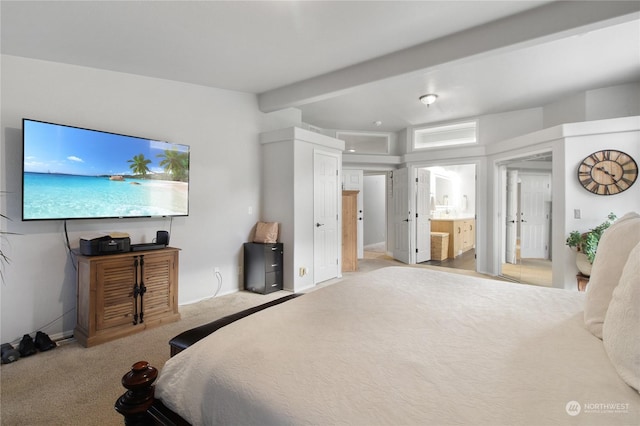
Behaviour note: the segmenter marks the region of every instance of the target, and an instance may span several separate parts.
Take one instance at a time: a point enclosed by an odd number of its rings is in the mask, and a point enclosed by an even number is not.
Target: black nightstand
[[[283,289],[283,243],[244,243],[244,286],[245,290],[252,291],[257,293],[266,294]]]

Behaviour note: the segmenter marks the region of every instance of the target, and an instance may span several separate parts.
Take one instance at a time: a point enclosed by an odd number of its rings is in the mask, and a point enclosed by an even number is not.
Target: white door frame
[[[430,178],[430,171],[422,168],[415,168],[415,175],[416,197],[415,220],[416,240],[415,263],[425,262],[431,260],[431,238],[430,207],[431,201]]]
[[[503,261],[505,254],[504,240],[506,242],[506,218],[504,214],[506,210],[506,188],[506,173],[501,172],[506,164],[515,162],[520,159],[525,159],[533,156],[545,154],[550,152],[555,156],[557,154],[551,145],[539,146],[533,150],[528,150],[516,153],[512,153],[503,157],[495,158],[491,161],[494,181],[494,200],[493,207],[495,214],[493,220],[493,241],[502,243],[500,244],[493,244],[493,254],[492,271],[488,271],[496,276],[501,275]],[[550,178],[553,180],[553,171]]]
[[[446,167],[461,165],[473,165],[475,168],[476,179],[474,184],[475,202],[476,226],[474,232],[475,232],[476,250],[477,252],[478,246],[480,229],[482,225],[478,226],[480,216],[478,208],[479,203],[478,190],[478,181],[477,177],[480,171],[480,162],[476,159],[466,161],[457,159],[459,160],[437,161],[411,164],[407,166],[409,172],[409,176],[413,176],[413,182],[417,174],[417,169],[421,168],[441,166]],[[416,255],[415,251],[416,243],[416,221],[411,219],[411,215],[415,220],[415,213],[410,214],[409,229],[410,246],[409,248],[410,264],[416,264]],[[409,184],[408,207],[410,212],[416,212],[416,185]],[[478,270],[478,263],[476,258],[476,270]]]
[[[506,230],[504,263],[517,264],[517,242],[518,216],[518,191],[517,187],[518,179],[518,170],[508,170],[506,173],[506,186],[503,188],[506,200],[505,215],[505,228]]]
[[[355,190],[359,191],[357,195],[357,207],[358,211],[357,216],[357,255],[358,259],[364,258],[364,226],[363,222],[364,212],[363,213],[364,205],[364,171],[361,169],[342,169],[342,176],[342,190]]]

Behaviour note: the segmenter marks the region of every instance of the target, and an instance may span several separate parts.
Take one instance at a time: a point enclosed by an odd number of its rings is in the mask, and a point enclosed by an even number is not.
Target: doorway
[[[363,234],[364,258],[385,258],[389,257],[387,247],[387,182],[388,176],[387,172],[364,172],[363,185]]]
[[[430,229],[428,239],[430,246],[430,259],[421,263],[431,265],[457,269],[476,271],[476,164],[459,164],[453,165],[426,167],[421,169],[427,171],[430,181],[429,191],[427,203],[429,214]]]
[[[499,164],[501,181],[502,215],[504,219],[502,233],[503,234],[500,275],[504,278],[512,281],[543,286],[552,286],[552,248],[551,244],[552,190],[552,153],[546,152],[525,157],[508,160]]]

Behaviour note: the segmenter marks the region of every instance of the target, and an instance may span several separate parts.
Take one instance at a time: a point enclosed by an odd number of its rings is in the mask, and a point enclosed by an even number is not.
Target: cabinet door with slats
[[[97,279],[97,294],[102,296],[96,299],[96,329],[100,330],[116,326],[133,323],[134,307],[133,288],[135,283],[136,273],[136,269],[133,259],[127,258],[118,260],[101,262],[96,265]]]
[[[170,283],[175,282],[175,265],[176,253],[171,253],[167,254],[149,255],[144,256],[144,270],[143,281],[147,291],[144,295],[144,303],[143,307],[145,320],[150,319],[153,315],[164,314],[173,310],[174,301],[173,288]]]

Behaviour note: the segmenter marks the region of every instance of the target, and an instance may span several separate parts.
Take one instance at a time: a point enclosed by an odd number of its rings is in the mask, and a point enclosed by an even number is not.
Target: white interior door
[[[416,245],[417,249],[416,254],[416,263],[424,262],[431,259],[430,212],[430,171],[426,169],[417,169],[417,176],[416,183],[417,187],[416,194]]]
[[[338,214],[340,204],[338,194],[340,186],[338,180],[338,157],[320,152],[314,152],[314,159],[314,280],[315,284],[338,276],[338,265],[339,225]]]
[[[393,255],[395,259],[408,264],[410,263],[410,223],[411,217],[409,199],[409,176],[407,167],[402,169],[394,170],[392,183],[393,217],[394,234]]]
[[[517,237],[518,215],[518,170],[507,170],[506,211],[506,242],[505,261],[506,263],[515,264],[517,263]]]
[[[364,182],[364,175],[363,170],[343,170],[342,176],[343,186],[343,190],[358,190],[357,199],[358,219],[357,224],[357,257],[360,259],[364,258],[364,224],[363,226],[364,218]]]
[[[521,258],[530,258],[547,259],[549,256],[548,250],[549,244],[549,211],[548,205],[550,201],[550,174],[536,174],[520,173],[521,191],[521,210],[520,214],[521,238]]]

